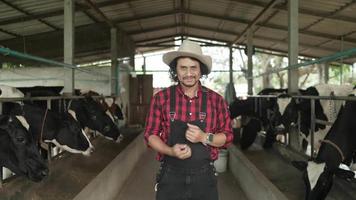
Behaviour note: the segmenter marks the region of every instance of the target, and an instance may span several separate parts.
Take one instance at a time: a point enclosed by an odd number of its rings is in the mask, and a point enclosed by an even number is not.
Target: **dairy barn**
[[[220,200],[321,200],[347,200],[356,199],[356,155],[356,90],[355,69],[356,55],[356,1],[351,0],[0,0],[0,200],[155,200],[156,174],[160,167],[160,162],[156,160],[156,152],[147,146],[144,137],[144,132],[151,101],[156,94],[174,84],[170,78],[169,67],[161,60],[164,53],[177,50],[185,40],[189,40],[199,44],[205,54],[212,56],[212,73],[199,79],[203,85],[221,95],[228,106],[228,112],[234,137],[231,145],[218,150],[219,157],[214,163],[215,176]]]

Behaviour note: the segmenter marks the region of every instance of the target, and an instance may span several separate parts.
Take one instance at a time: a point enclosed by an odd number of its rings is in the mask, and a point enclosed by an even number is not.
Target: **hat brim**
[[[173,52],[168,52],[163,55],[163,62],[168,65],[176,58],[181,57],[191,57],[196,59],[200,61],[207,66],[208,70],[208,74],[209,73],[211,72],[212,64],[212,59],[210,56],[206,56],[193,53],[189,52],[179,51],[171,51]]]

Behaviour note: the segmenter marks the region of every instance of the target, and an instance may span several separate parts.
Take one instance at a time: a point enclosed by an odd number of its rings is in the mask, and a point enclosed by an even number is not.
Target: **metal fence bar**
[[[351,56],[356,54],[356,48],[352,48],[347,50],[339,52],[334,54],[310,61],[305,62],[296,64],[281,68],[270,70],[266,72],[253,76],[249,77],[246,77],[246,79],[251,79],[256,78],[278,72],[291,69],[295,69],[311,65],[319,63],[324,63],[337,60],[338,59],[342,59],[347,58]]]

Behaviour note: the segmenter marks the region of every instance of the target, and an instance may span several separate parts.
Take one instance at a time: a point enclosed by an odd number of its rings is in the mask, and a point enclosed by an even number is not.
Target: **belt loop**
[[[199,112],[199,118],[202,123],[204,121],[206,117],[206,113],[204,112]]]
[[[170,112],[170,118],[172,122],[174,121],[176,114],[175,112]]]

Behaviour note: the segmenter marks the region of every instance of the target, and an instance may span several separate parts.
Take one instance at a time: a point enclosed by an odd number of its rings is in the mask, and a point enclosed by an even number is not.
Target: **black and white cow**
[[[48,175],[48,168],[41,156],[37,148],[36,143],[33,139],[31,133],[28,129],[29,126],[26,121],[22,116],[18,116],[0,115],[0,171],[1,167],[5,167],[9,169],[16,174],[22,176],[26,176],[31,180],[36,182],[40,181]]]
[[[293,164],[299,168],[304,170],[303,177],[306,188],[306,200],[321,200],[325,199],[332,187],[334,175],[349,179],[355,177],[355,172],[347,171],[339,168],[340,164],[349,160],[355,152],[356,148],[356,101],[347,101],[344,107],[339,112],[336,120],[321,143],[317,156],[314,160],[307,163],[303,162],[294,162]]]
[[[303,139],[302,140],[302,145],[304,150],[309,154],[310,143],[311,119],[311,103],[310,99],[304,99],[278,98],[279,110],[282,116],[281,121],[287,131],[292,127],[296,126],[298,122],[298,113],[300,113],[300,135]],[[310,87],[305,90],[300,89],[299,94],[303,96],[347,96],[353,92],[353,86],[349,85],[338,85],[324,84],[320,84],[315,86]],[[344,101],[322,100],[315,100],[315,118],[319,120],[334,122],[343,102]],[[325,125],[316,123],[314,131],[314,145],[316,152],[319,147],[319,140],[322,140],[325,136],[330,127]]]
[[[113,117],[109,117],[106,111],[102,107],[99,102],[95,100],[90,96],[86,96],[82,99],[73,99],[68,102],[68,109],[73,110],[76,115],[78,120],[83,128],[86,127],[97,131],[101,134],[106,138],[118,142],[120,142],[122,139],[120,132],[113,120]]]
[[[245,124],[242,124],[240,145],[242,149],[248,148],[254,141],[257,135],[257,133],[263,129],[266,133],[266,137],[264,145],[263,144],[264,148],[270,148],[275,140],[275,128],[279,123],[281,117],[280,113],[278,109],[277,99],[272,97],[270,98],[265,98],[249,97],[246,99],[237,99],[229,105],[230,117],[233,118],[240,116],[249,118]],[[275,95],[283,93],[287,93],[287,89],[277,89],[267,88],[258,93],[258,95]]]
[[[86,135],[83,130],[73,110],[68,110],[67,112],[61,113],[56,112],[49,109],[44,109],[36,105],[26,104],[22,105],[18,104],[14,104],[11,112],[20,115],[20,114],[24,116],[30,125],[30,128],[34,135],[35,140],[41,142],[50,142],[54,144],[58,147],[66,151],[73,153],[78,153],[83,155],[88,156],[93,152],[94,148]]]

